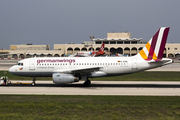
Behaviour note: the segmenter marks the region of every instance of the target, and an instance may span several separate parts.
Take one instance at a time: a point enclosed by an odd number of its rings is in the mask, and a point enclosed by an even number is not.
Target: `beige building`
[[[131,34],[127,32],[123,33],[107,33],[107,38],[101,39],[100,38],[94,39],[93,35],[92,37],[91,35],[91,41],[85,41],[81,44],[70,43],[66,44],[54,44],[54,50],[50,50],[50,46],[48,45],[34,45],[30,44],[20,45],[10,45],[10,50],[0,50],[0,54],[5,53],[13,54],[14,55],[6,56],[0,56],[1,57],[24,58],[28,58],[36,56],[37,57],[46,57],[44,56],[51,57],[61,57],[66,56],[69,54],[74,54],[79,51],[91,51],[91,48],[93,51],[97,51],[99,50],[102,43],[105,43],[105,49],[104,47],[105,52],[112,54],[117,54],[115,53],[122,54],[126,54],[130,56],[136,55],[146,44],[147,43],[146,41],[142,41],[142,38],[136,39],[138,38],[131,38]],[[176,43],[167,43],[165,47],[164,53],[164,57],[168,57],[179,58],[180,56],[180,44]]]

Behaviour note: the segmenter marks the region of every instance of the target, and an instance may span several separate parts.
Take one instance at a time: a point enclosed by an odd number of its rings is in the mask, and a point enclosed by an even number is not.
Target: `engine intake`
[[[75,77],[71,74],[58,73],[54,73],[52,77],[53,78],[53,82],[57,84],[70,83],[75,82],[79,82],[79,78]]]

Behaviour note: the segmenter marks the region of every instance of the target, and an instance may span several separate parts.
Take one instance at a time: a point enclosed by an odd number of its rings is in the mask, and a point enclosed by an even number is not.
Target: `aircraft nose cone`
[[[13,74],[12,73],[14,72],[14,68],[12,67],[9,68],[9,73]]]

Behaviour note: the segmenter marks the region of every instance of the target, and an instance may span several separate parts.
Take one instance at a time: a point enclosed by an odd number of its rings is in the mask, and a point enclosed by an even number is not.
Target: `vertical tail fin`
[[[152,59],[156,61],[160,61],[162,59],[165,46],[169,31],[170,28],[168,27],[161,27],[156,33],[150,40],[146,45],[139,53],[142,58],[148,61],[152,60]]]
[[[100,48],[98,52],[103,52],[104,51],[104,47],[105,43],[103,43]]]

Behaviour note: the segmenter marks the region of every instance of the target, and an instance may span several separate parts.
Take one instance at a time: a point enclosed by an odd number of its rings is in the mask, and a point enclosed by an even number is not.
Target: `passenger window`
[[[21,66],[23,66],[23,63],[21,63]]]

